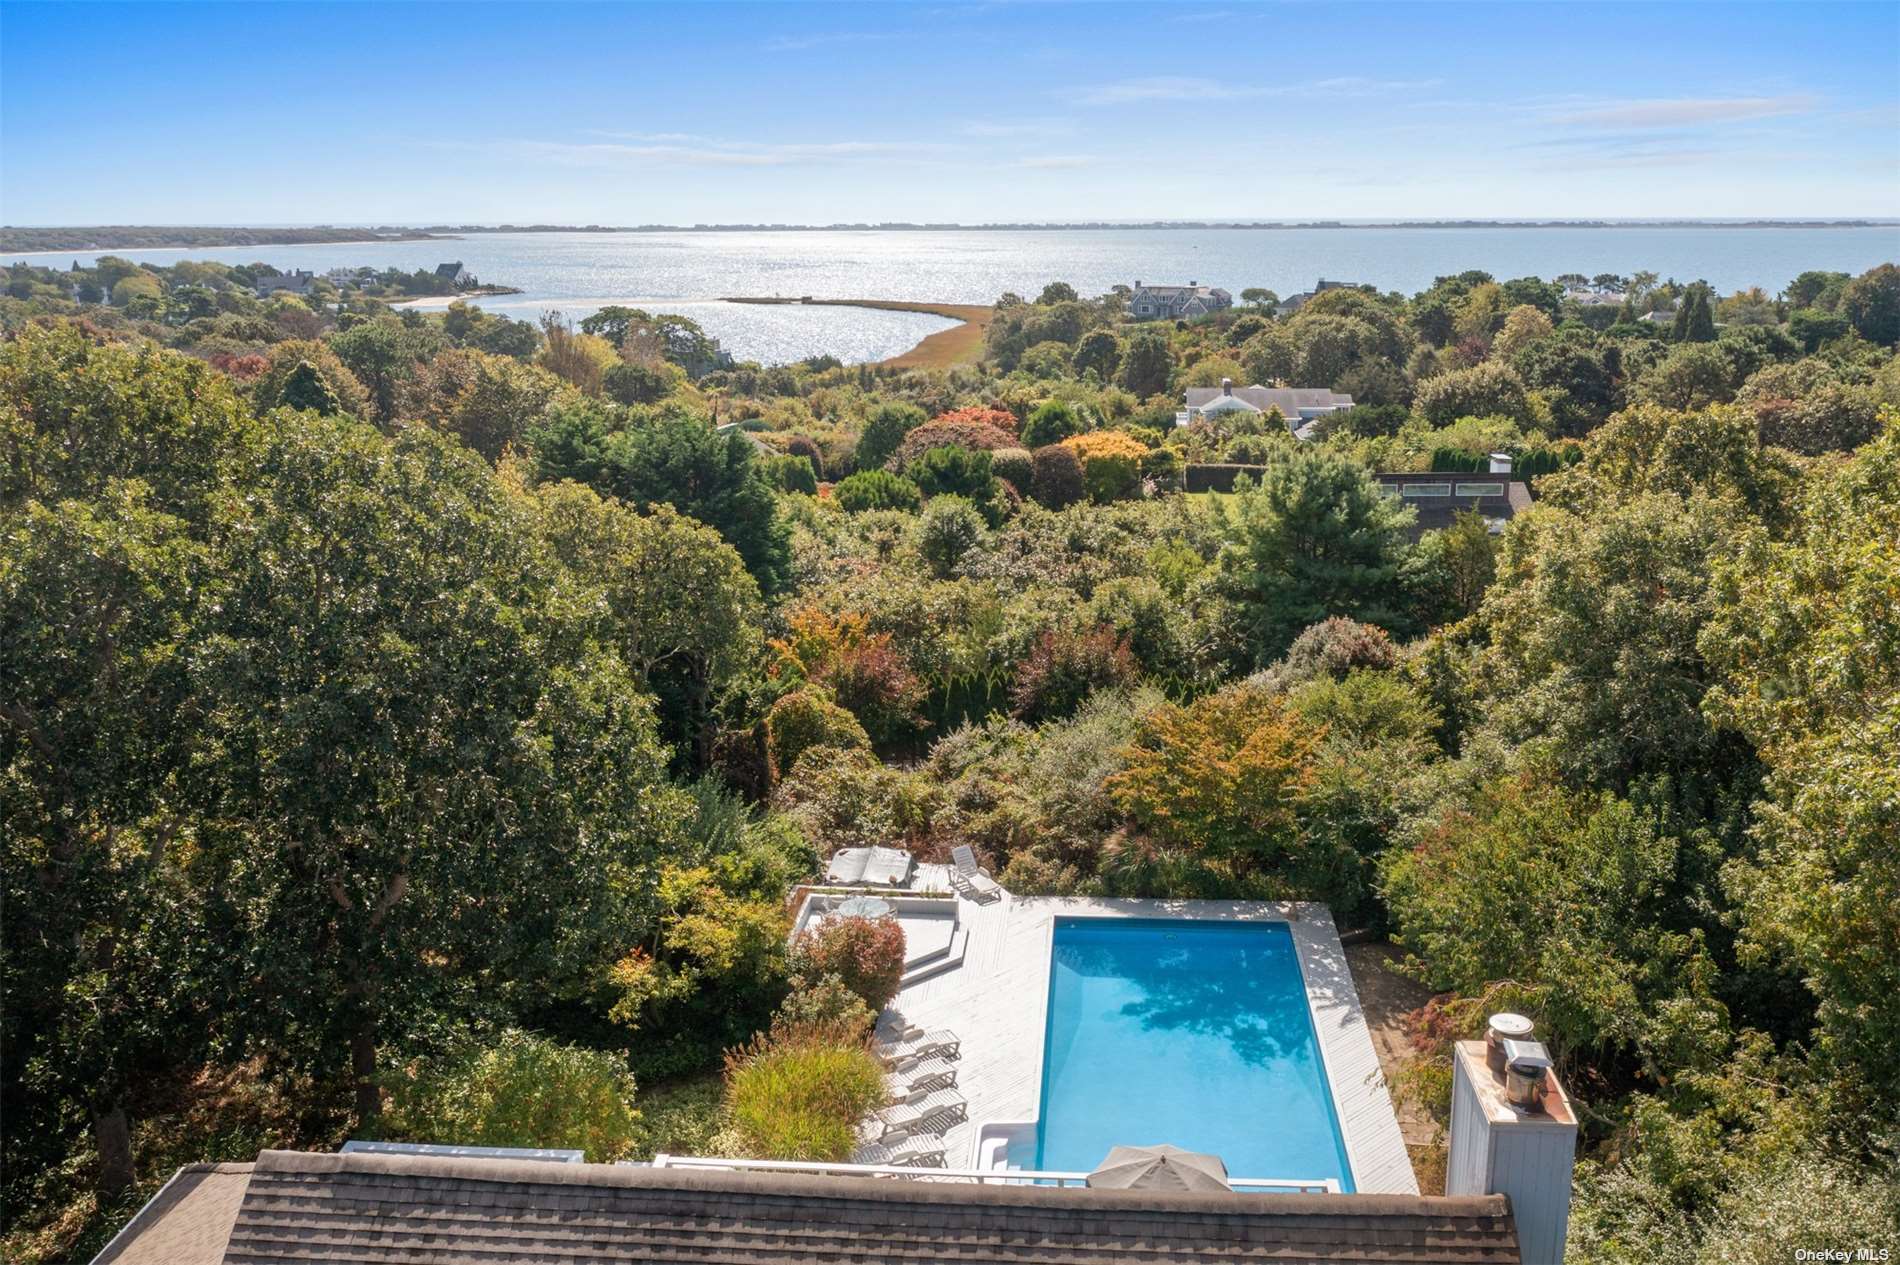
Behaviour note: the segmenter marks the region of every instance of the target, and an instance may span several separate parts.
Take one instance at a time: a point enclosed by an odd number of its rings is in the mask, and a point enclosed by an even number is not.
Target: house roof
[[[453,278],[462,272],[463,266],[459,260],[455,262],[439,264],[435,270],[436,275],[443,277]]]
[[[809,1175],[371,1154],[316,1154],[265,1150],[254,1165],[193,1166],[175,1179],[248,1175],[236,1213],[177,1200],[94,1264],[165,1260],[173,1265],[273,1265],[277,1262],[434,1265],[478,1259],[493,1265],[660,1261],[722,1265],[791,1265],[795,1262],[1009,1262],[1015,1265],[1284,1261],[1491,1265],[1518,1261],[1515,1227],[1504,1196],[1282,1195],[1192,1194],[988,1185]],[[191,1250],[144,1249],[163,1233],[166,1244],[193,1243]],[[222,1242],[221,1255],[201,1250],[211,1239]]]
[[[1353,406],[1352,396],[1321,388],[1271,388],[1259,386],[1232,387],[1231,395],[1261,412],[1277,407],[1287,419],[1297,421],[1305,410],[1329,411]],[[1219,400],[1226,392],[1220,387],[1190,388],[1185,391],[1185,405],[1191,409],[1203,409]]]
[[[1377,473],[1372,476],[1383,489],[1417,511],[1412,533],[1415,539],[1428,530],[1438,530],[1451,526],[1460,512],[1474,511],[1497,525],[1532,507],[1532,499],[1528,484],[1508,473],[1466,472],[1407,472],[1403,473]],[[1406,495],[1406,487],[1420,487],[1436,492],[1442,486],[1445,492],[1428,496]]]

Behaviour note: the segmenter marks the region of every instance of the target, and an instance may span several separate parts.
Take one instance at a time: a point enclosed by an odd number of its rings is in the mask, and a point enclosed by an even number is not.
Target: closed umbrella
[[[1115,1146],[1086,1180],[1090,1188],[1204,1192],[1230,1191],[1225,1164],[1218,1156],[1188,1151],[1171,1145],[1159,1144],[1148,1146]]]

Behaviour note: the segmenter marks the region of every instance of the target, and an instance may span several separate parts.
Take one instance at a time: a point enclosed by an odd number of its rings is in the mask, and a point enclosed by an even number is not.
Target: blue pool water
[[[1165,1143],[1220,1156],[1236,1178],[1337,1179],[1348,1193],[1353,1187],[1290,930],[1285,923],[1215,923],[1080,918],[1055,921],[1036,1168],[1088,1172],[1115,1146]]]

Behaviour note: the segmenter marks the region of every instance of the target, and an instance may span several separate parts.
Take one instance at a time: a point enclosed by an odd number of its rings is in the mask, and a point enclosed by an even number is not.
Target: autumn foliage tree
[[[904,932],[895,917],[887,915],[879,918],[835,917],[801,933],[793,946],[791,966],[795,975],[812,980],[835,975],[874,1012],[880,1011],[897,995],[904,969],[906,953]]]
[[[1145,831],[1240,879],[1260,874],[1298,847],[1300,802],[1315,778],[1315,758],[1323,732],[1305,726],[1276,694],[1243,683],[1184,705],[1167,704],[1141,718],[1133,741],[1123,752],[1127,765],[1107,781],[1115,802]]]
[[[785,636],[771,642],[773,676],[825,685],[837,703],[853,713],[871,736],[884,741],[911,731],[920,723],[919,711],[927,690],[894,645],[891,634],[871,632],[865,615],[849,611],[835,616],[813,606],[792,614]]]

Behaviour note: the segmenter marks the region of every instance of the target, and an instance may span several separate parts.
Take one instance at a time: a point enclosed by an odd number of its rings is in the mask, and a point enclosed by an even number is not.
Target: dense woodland
[[[179,1163],[368,1136],[583,1147],[597,1160],[674,1148],[833,1155],[882,1088],[853,1043],[896,982],[880,927],[787,947],[787,892],[841,845],[900,844],[931,860],[966,842],[1013,892],[1312,899],[1400,946],[1437,998],[1415,1017],[1416,1070],[1398,1089],[1446,1110],[1449,1045],[1502,1007],[1536,1016],[1587,1116],[1571,1260],[1786,1260],[1792,1245],[1890,1242],[1900,1223],[1900,269],[1802,274],[1776,296],[1634,277],[1593,279],[1620,301],[1580,306],[1554,281],[1460,273],[1415,296],[1329,289],[1282,317],[1266,293],[1199,323],[1133,325],[1117,294],[1003,296],[980,362],[938,371],[736,364],[693,322],[612,307],[575,325],[392,310],[371,294],[257,297],[247,269],[103,261],[82,273],[13,265],[0,307],[0,848],[4,848],[4,1251],[11,1259],[86,1259]],[[1479,468],[1490,451],[1512,452],[1537,501],[1499,534],[1474,516],[1420,538],[1367,472]],[[1223,380],[1347,390],[1359,402],[1301,444],[1274,418],[1175,427],[1181,388]],[[1230,494],[1183,493],[1185,471],[1210,462],[1258,467]]]

